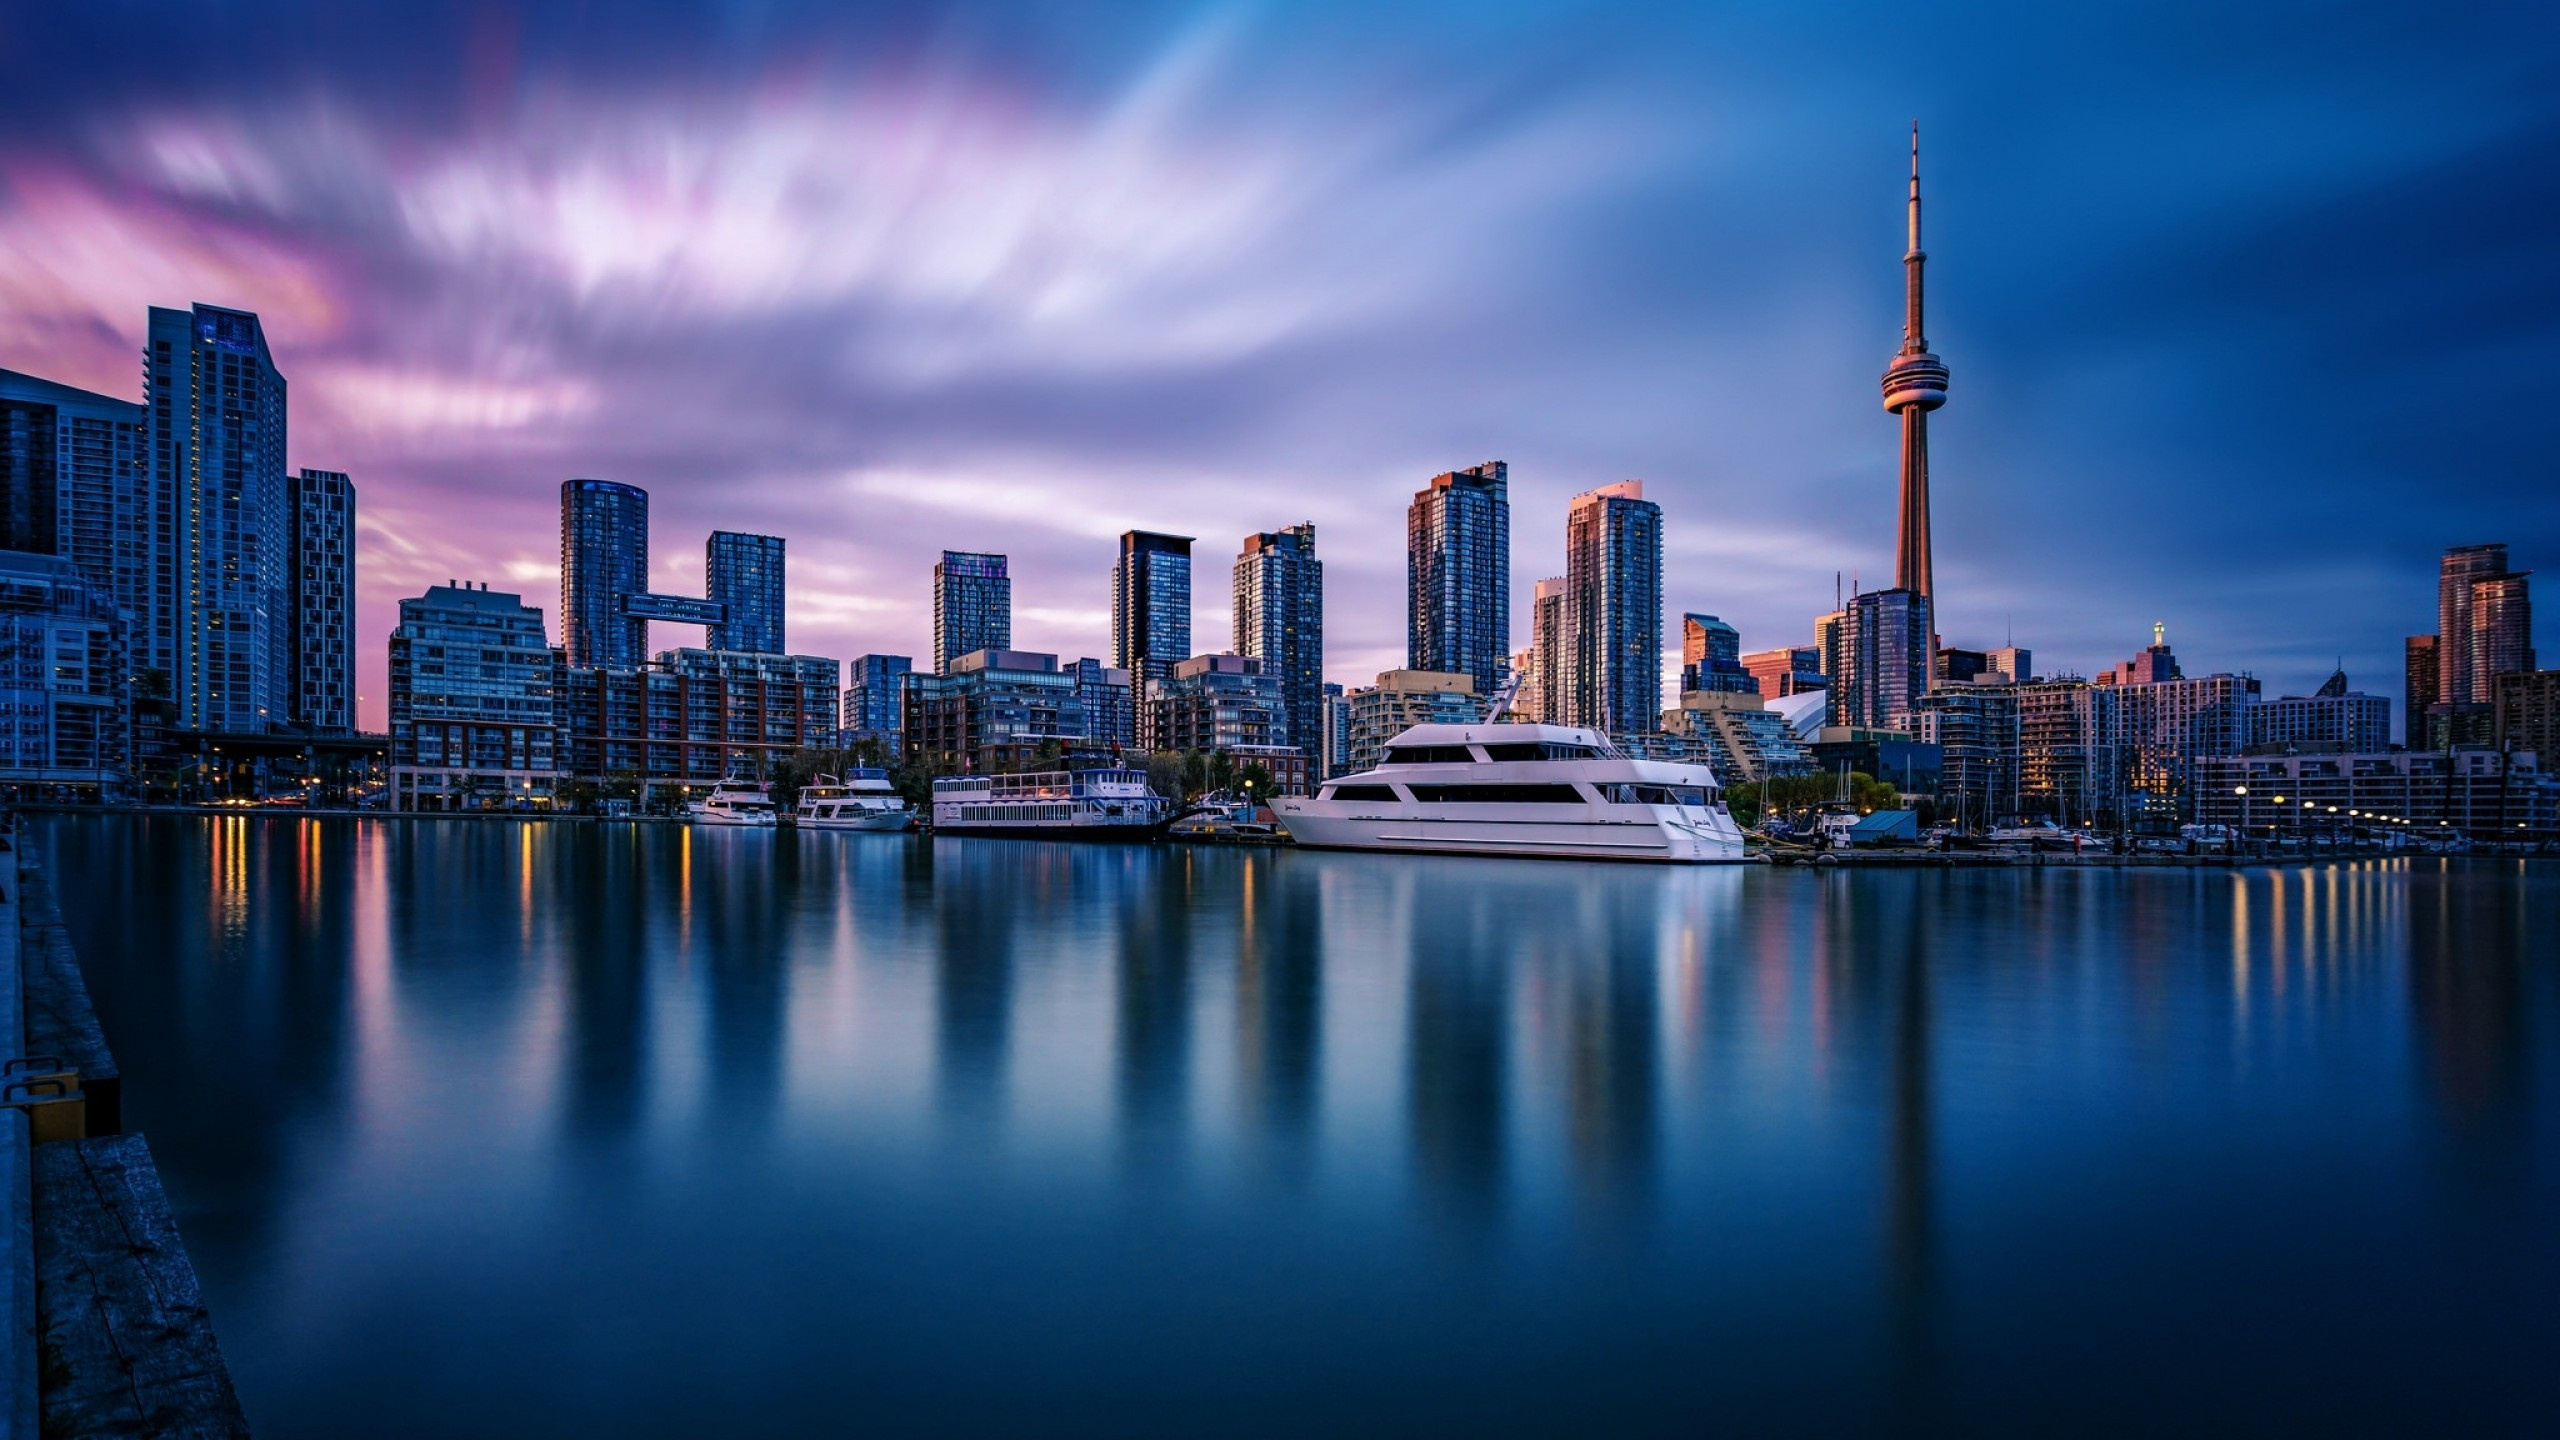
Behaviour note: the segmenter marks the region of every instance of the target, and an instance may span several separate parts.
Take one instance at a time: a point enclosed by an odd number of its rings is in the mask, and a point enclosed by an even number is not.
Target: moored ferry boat
[[[1144,841],[1161,838],[1173,817],[1173,803],[1149,789],[1144,772],[1116,767],[1001,775],[946,776],[933,781],[931,823],[937,834],[1078,840]]]
[[[760,785],[747,781],[726,780],[716,783],[709,794],[685,805],[687,823],[713,826],[772,827],[778,823],[778,813],[773,802]]]
[[[1275,800],[1279,820],[1299,845],[1329,849],[1690,863],[1740,862],[1746,858],[1743,840],[1710,767],[1630,758],[1592,729],[1530,724],[1416,725],[1390,741],[1378,768],[1327,780],[1316,795]]]
[[[884,769],[857,768],[840,778],[821,774],[800,790],[792,821],[800,828],[831,830],[898,831],[908,829],[914,819],[906,801],[893,788]]]

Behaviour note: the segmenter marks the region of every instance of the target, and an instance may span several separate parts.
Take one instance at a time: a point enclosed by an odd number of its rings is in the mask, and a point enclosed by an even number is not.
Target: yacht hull
[[[1280,820],[1297,844],[1312,849],[1676,864],[1743,863],[1747,858],[1739,832],[1721,814],[1713,818],[1722,824],[1676,817],[1581,819],[1552,818],[1533,814],[1495,815],[1472,813],[1461,816],[1428,813],[1437,807],[1416,805],[1391,814],[1356,804],[1298,799],[1279,803]]]
[[[860,832],[900,832],[911,828],[912,815],[905,811],[889,811],[859,818],[795,819],[794,823],[798,828],[823,831]]]

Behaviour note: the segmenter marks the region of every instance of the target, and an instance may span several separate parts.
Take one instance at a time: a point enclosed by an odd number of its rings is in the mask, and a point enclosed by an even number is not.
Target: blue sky
[[[790,537],[795,650],[926,652],[934,551],[996,548],[1014,556],[1019,646],[1103,655],[1111,536],[1130,525],[1196,535],[1197,648],[1225,647],[1228,564],[1243,533],[1313,519],[1328,567],[1330,675],[1353,683],[1402,660],[1402,507],[1433,472],[1498,457],[1513,466],[1516,601],[1560,564],[1566,498],[1632,476],[1666,509],[1668,607],[1722,613],[1753,647],[1804,642],[1840,571],[1874,580],[1891,569],[1895,434],[1875,381],[1898,341],[1903,132],[1918,117],[1927,148],[1930,337],[1955,374],[1933,432],[1941,628],[1951,644],[2031,644],[2044,669],[2094,671],[2134,651],[2161,620],[2189,670],[2254,670],[2273,693],[2307,690],[2341,657],[2362,688],[2396,693],[2400,637],[2432,627],[2433,557],[2444,545],[2499,538],[2527,568],[2560,562],[2543,368],[2560,334],[2560,16],[2547,7],[2223,6],[727,6],[145,6],[0,7],[0,365],[133,396],[144,306],[202,301],[259,310],[293,389],[293,463],[350,470],[364,498],[362,634],[386,635],[396,599],[451,575],[556,604],[558,482],[599,475],[653,490],[657,586],[698,586],[705,531],[763,529]],[[381,645],[359,650],[368,723],[379,723]]]

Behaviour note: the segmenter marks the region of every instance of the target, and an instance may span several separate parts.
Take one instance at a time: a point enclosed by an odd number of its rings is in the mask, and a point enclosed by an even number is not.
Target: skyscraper
[[[1712,614],[1686,613],[1683,617],[1683,640],[1680,691],[1684,694],[1696,692],[1760,693],[1759,682],[1741,662],[1739,631]]]
[[[1245,537],[1233,574],[1234,652],[1261,661],[1264,674],[1277,678],[1283,698],[1283,725],[1270,743],[1297,747],[1316,758],[1323,734],[1323,568],[1315,553],[1315,527],[1311,522]]]
[[[1151,688],[1169,679],[1174,666],[1191,655],[1190,537],[1131,530],[1120,535],[1118,557],[1112,572],[1113,666],[1130,671],[1136,698],[1140,745],[1154,749],[1158,743],[1151,728],[1154,709]]]
[[[1415,496],[1408,511],[1408,668],[1416,670],[1470,675],[1482,697],[1498,689],[1509,651],[1509,570],[1507,463],[1495,461],[1436,476]]]
[[[872,653],[857,657],[847,667],[840,728],[843,745],[851,746],[866,740],[879,742],[894,752],[898,745],[903,727],[903,694],[913,668],[911,657]]]
[[[1911,141],[1911,170],[1907,205],[1906,316],[1903,345],[1882,376],[1883,406],[1901,419],[1900,498],[1896,586],[1933,605],[1934,600],[1926,414],[1944,404],[1949,371],[1940,358],[1929,351],[1923,328],[1923,269],[1926,257],[1922,247],[1918,125],[1914,122]]]
[[[136,671],[155,669],[167,674],[174,668],[174,587],[166,570],[168,507],[151,480],[149,415],[145,406],[0,369],[0,549],[58,556],[73,563],[94,593],[108,596],[124,614],[128,662]]]
[[[257,315],[198,304],[190,311],[150,308],[145,356],[145,408],[149,412],[151,485],[169,504],[170,668],[179,724],[194,729],[252,731],[283,720],[291,706],[292,506],[286,471],[286,383],[274,364]]]
[[[2435,635],[2407,636],[2404,648],[2404,682],[2405,690],[2403,743],[2412,750],[2424,748],[2427,742],[2426,714],[2439,700],[2441,679],[2437,652],[2439,640]]]
[[[2486,702],[2489,677],[2475,674],[2472,606],[2474,581],[2507,572],[2507,547],[2503,544],[2478,544],[2448,548],[2441,557],[2439,579],[2439,621],[2436,652],[2439,670],[2437,702],[2458,705]]]
[[[2528,572],[2506,572],[2473,578],[2470,589],[2469,672],[2473,704],[2493,704],[2496,676],[2536,669],[2536,655],[2532,643]]]
[[[1524,683],[1523,714],[1536,723],[1561,724],[1566,709],[1567,633],[1565,622],[1566,580],[1561,576],[1536,581],[1533,590],[1531,656],[1530,674]]]
[[[934,569],[934,673],[952,674],[952,660],[978,650],[1006,650],[1011,648],[1010,587],[1006,556],[994,553],[945,551]]]
[[[781,537],[714,530],[706,544],[706,598],[724,607],[725,619],[708,630],[708,649],[717,650],[785,654],[785,542]]]
[[[1905,728],[1930,684],[1928,636],[1932,633],[1929,600],[1905,588],[1857,594],[1831,620],[1827,716],[1830,726],[1890,731]]]
[[[345,734],[354,730],[354,532],[357,493],[345,473],[304,468],[292,480],[294,592],[290,613],[291,686],[289,716],[293,723],[326,734]]]
[[[636,668],[647,659],[647,624],[623,610],[628,597],[647,592],[649,522],[647,492],[639,487],[596,479],[572,479],[562,484],[561,563],[561,639],[569,665]]]
[[[1567,525],[1565,722],[1616,735],[1659,730],[1662,655],[1661,507],[1643,498],[1642,481],[1628,480],[1585,493],[1570,502]]]

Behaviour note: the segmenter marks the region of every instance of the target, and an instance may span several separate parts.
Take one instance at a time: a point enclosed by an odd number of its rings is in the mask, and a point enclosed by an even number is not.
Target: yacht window
[[[1574,786],[1567,784],[1455,784],[1451,785],[1416,785],[1409,787],[1418,802],[1450,804],[1583,804],[1585,798]]]
[[[1412,746],[1391,748],[1386,752],[1385,763],[1396,764],[1465,764],[1474,762],[1474,757],[1467,746],[1461,745],[1448,746]]]
[[[1612,784],[1601,788],[1611,803],[1675,806],[1702,808],[1708,803],[1704,787],[1643,784]]]
[[[1375,801],[1394,802],[1397,798],[1391,786],[1377,784],[1346,784],[1333,787],[1325,792],[1325,798],[1346,801]]]
[[[1488,760],[1499,762],[1579,760],[1597,758],[1597,752],[1585,746],[1546,742],[1490,744],[1484,747]]]

